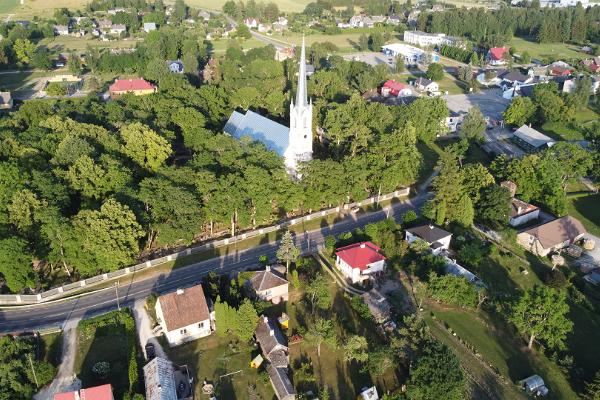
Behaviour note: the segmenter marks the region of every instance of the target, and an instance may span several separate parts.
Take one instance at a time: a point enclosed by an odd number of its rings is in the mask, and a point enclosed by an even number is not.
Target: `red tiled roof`
[[[550,72],[551,75],[558,76],[566,76],[571,74],[571,70],[567,68],[557,67],[553,67]]]
[[[80,390],[80,400],[113,400],[112,389],[111,384],[107,384],[103,385]]]
[[[505,47],[494,47],[489,49],[489,52],[492,59],[497,60],[502,60],[505,53],[509,51],[509,48]]]
[[[389,89],[392,95],[396,95],[397,96],[400,92],[402,90],[410,87],[409,85],[394,81],[395,80],[389,80],[384,83],[383,87]]]
[[[63,393],[59,393],[54,395],[53,400],[78,400],[77,392],[67,392]]]
[[[110,92],[125,92],[141,90],[154,90],[155,86],[141,78],[137,78],[133,79],[116,79],[114,83],[109,88]]]
[[[361,270],[367,269],[370,264],[387,259],[379,253],[380,248],[370,242],[362,242],[340,248],[336,252],[337,256],[353,268],[357,268]]]

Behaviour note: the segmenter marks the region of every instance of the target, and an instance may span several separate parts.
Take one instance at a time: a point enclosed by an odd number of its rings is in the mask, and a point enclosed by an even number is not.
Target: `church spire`
[[[305,40],[303,35],[301,53],[299,65],[299,71],[297,91],[296,98],[296,107],[303,107],[307,106],[307,94],[306,71],[306,65],[305,44]]]

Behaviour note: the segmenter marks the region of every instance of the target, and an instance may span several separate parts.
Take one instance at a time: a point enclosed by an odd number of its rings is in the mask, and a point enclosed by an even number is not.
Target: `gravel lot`
[[[482,112],[484,116],[489,117],[495,120],[502,120],[502,114],[506,109],[510,103],[510,100],[504,99],[501,95],[500,89],[489,89],[478,93],[452,95],[444,96],[448,104],[448,108],[453,112],[467,111],[474,106],[478,106]]]

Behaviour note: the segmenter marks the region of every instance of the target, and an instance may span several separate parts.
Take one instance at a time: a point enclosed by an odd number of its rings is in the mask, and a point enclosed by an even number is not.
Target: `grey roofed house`
[[[451,235],[451,233],[440,228],[434,225],[429,225],[424,225],[412,228],[406,229],[406,231],[420,238],[430,244],[437,242]]]
[[[177,395],[174,368],[171,362],[160,357],[156,357],[146,364],[143,368],[146,391],[146,400],[176,400],[178,399]]]
[[[274,151],[282,157],[285,151],[289,146],[288,140],[289,136],[289,128],[285,126],[260,115],[250,110],[244,114],[234,111],[224,127],[225,132],[238,139],[244,136],[249,136],[252,140],[262,142],[270,150]]]
[[[500,78],[504,80],[512,83],[513,82],[525,82],[532,77],[522,74],[521,72],[517,71],[505,71],[505,72],[497,76]]]
[[[261,316],[258,323],[255,333],[255,337],[261,348],[263,354],[268,361],[276,368],[283,367],[287,367],[289,364],[288,354],[287,353],[288,349],[284,335],[276,324],[266,316]]]
[[[174,73],[178,73],[180,74],[184,72],[184,65],[182,61],[180,60],[170,60],[166,62],[170,72]]]
[[[519,91],[521,96],[528,97],[532,97],[533,95],[535,84],[529,84],[527,85],[523,85],[519,87]]]
[[[274,390],[278,400],[294,400],[296,397],[296,393],[287,373],[287,368],[277,368],[270,364],[266,368]]]
[[[432,81],[428,79],[423,77],[419,77],[415,82],[415,85],[420,86],[426,87],[432,83],[433,83]]]
[[[526,125],[523,125],[512,134],[518,143],[529,150],[535,150],[539,149],[543,147],[551,147],[555,142],[551,138],[532,128]]]
[[[279,286],[288,284],[289,282],[277,273],[274,273],[270,268],[263,271],[259,271],[255,273],[249,281],[251,285],[255,291],[262,291],[271,289]]]

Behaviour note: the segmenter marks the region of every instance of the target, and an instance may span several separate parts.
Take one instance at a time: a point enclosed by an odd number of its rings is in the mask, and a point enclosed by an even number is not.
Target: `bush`
[[[53,82],[54,83],[49,83],[47,87],[46,88],[46,93],[51,96],[63,96],[67,94],[67,87],[64,85],[59,83]]]
[[[553,270],[547,271],[544,275],[543,279],[545,284],[550,287],[558,289],[563,287],[567,284],[567,280],[564,274],[558,268]]]

